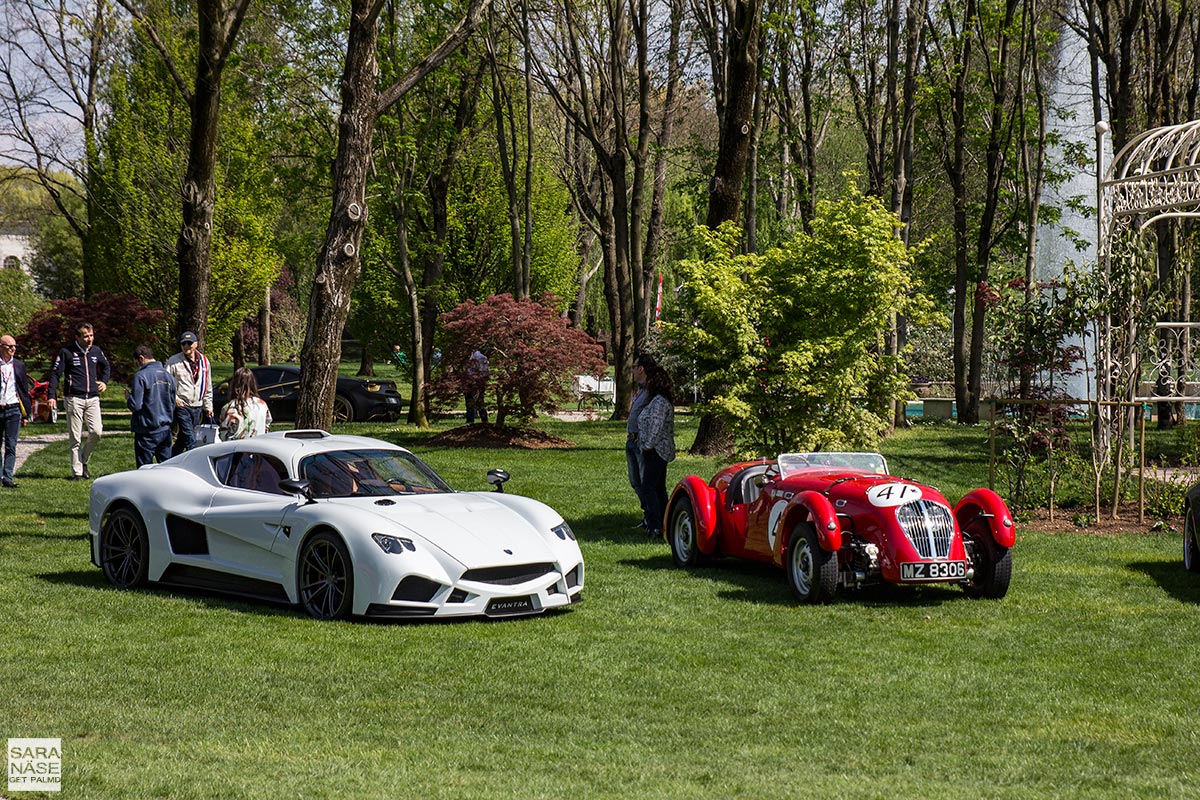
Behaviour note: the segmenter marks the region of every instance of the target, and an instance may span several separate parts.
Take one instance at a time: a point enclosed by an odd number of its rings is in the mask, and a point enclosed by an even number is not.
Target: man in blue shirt
[[[135,459],[138,468],[155,460],[160,463],[171,457],[171,444],[170,427],[174,414],[176,398],[176,388],[174,380],[160,362],[155,359],[151,348],[144,344],[134,349],[134,357],[140,368],[132,379],[130,390],[126,394],[126,404],[132,413],[131,428],[134,434]]]

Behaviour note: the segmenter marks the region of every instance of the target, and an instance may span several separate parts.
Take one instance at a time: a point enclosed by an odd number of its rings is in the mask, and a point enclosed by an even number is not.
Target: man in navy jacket
[[[3,460],[0,472],[0,486],[7,488],[17,488],[14,476],[17,441],[20,427],[28,423],[32,409],[27,372],[23,362],[15,357],[16,341],[11,335],[0,336],[0,419],[3,429]]]
[[[61,349],[55,359],[50,375],[49,398],[52,404],[57,404],[57,395],[60,381],[64,382],[64,404],[68,417],[68,430],[72,475],[71,480],[80,480],[92,477],[88,469],[88,461],[102,434],[102,422],[99,395],[106,391],[110,373],[110,365],[102,350],[94,344],[94,329],[90,323],[82,322],[76,325],[76,337],[73,343]],[[87,433],[86,441],[81,440],[85,429]]]
[[[170,428],[176,403],[176,386],[172,377],[159,361],[155,360],[152,349],[143,343],[134,349],[134,357],[140,368],[132,379],[130,390],[126,394],[126,403],[131,412],[131,429],[134,434],[135,459],[138,467],[157,461],[161,463],[171,457],[171,433]]]

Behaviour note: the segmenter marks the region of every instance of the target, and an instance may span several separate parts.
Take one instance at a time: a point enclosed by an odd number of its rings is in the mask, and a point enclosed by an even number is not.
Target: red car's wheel
[[[692,567],[698,565],[702,559],[698,546],[698,530],[696,517],[690,498],[683,494],[672,508],[669,519],[668,532],[674,563],[680,567]]]
[[[802,603],[827,603],[836,592],[838,575],[836,554],[823,550],[820,546],[815,529],[809,523],[801,522],[794,528],[789,545],[786,566],[787,577],[793,594]]]
[[[1197,544],[1196,537],[1196,528],[1194,520],[1194,513],[1190,507],[1185,515],[1185,524],[1183,537],[1184,551],[1184,565],[1187,570],[1194,573],[1200,573],[1200,549]]]
[[[998,546],[980,523],[972,530],[964,531],[964,541],[971,559],[971,566],[974,571],[972,578],[962,584],[966,593],[973,598],[983,598],[998,599],[1005,596],[1009,587],[1012,569],[1011,549]]]

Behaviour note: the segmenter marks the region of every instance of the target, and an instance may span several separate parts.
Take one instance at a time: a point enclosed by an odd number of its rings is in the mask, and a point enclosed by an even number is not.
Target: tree
[[[26,327],[32,317],[47,305],[47,301],[36,292],[28,275],[20,268],[0,268],[0,296],[5,300],[0,306],[0,335],[9,335],[18,336]]]
[[[106,64],[113,59],[116,44],[115,21],[109,0],[5,0],[0,23],[0,128],[5,133],[4,158],[27,168],[34,180],[44,188],[58,213],[78,239],[83,253],[82,291],[85,297],[93,292],[87,267],[94,263],[91,234],[93,222],[103,213],[93,199],[92,191],[107,74]]]
[[[426,57],[383,91],[376,88],[378,18],[383,6],[382,0],[352,0],[344,70],[341,85],[341,113],[338,119],[338,148],[334,168],[333,204],[312,287],[307,331],[301,357],[301,377],[297,408],[297,427],[328,429],[331,425],[338,364],[341,356],[341,339],[358,273],[362,239],[366,224],[366,184],[377,117],[406,95],[416,83],[462,45],[479,23],[487,0],[472,0],[461,22]]]
[[[490,369],[488,391],[495,403],[495,426],[502,427],[511,415],[530,420],[538,410],[554,410],[570,393],[572,376],[579,374],[597,374],[605,368],[601,348],[583,331],[569,327],[556,308],[562,301],[550,294],[543,295],[539,301],[514,299],[511,294],[490,296],[484,303],[464,302],[442,316],[445,339],[441,372],[430,388],[430,396],[442,404],[455,403],[464,395],[469,381],[466,371],[467,360],[476,349],[488,356]]]
[[[533,53],[532,67],[563,117],[563,173],[579,213],[599,244],[616,379],[615,418],[626,416],[633,393],[632,366],[635,352],[645,347],[653,319],[654,287],[666,182],[658,180],[658,165],[666,155],[675,107],[674,98],[681,71],[678,27],[683,5],[674,2],[665,14],[647,0],[613,3],[561,1],[554,13],[534,22],[527,48]],[[666,57],[653,52],[654,25],[670,25]],[[654,181],[647,196],[651,165],[655,165]],[[661,122],[658,136],[653,129],[656,114]],[[650,156],[652,142],[659,146],[653,161]],[[654,79],[665,73],[665,84]]]
[[[192,330],[206,342],[209,311],[213,224],[216,195],[217,146],[222,94],[222,76],[251,0],[237,0],[227,6],[223,0],[198,0],[194,81],[188,85],[171,50],[157,29],[151,16],[130,0],[118,0],[145,29],[151,41],[162,57],[190,111],[190,130],[187,165],[182,187],[182,222],[176,244],[179,273],[178,314],[176,324],[179,330]]]
[[[166,353],[165,343],[174,341],[163,328],[164,312],[146,307],[138,297],[101,292],[88,300],[72,299],[51,301],[50,307],[37,312],[29,322],[22,342],[30,360],[41,361],[48,368],[59,349],[73,340],[77,323],[87,321],[96,328],[97,342],[108,356],[115,381],[127,381],[137,369],[131,352],[138,344],[149,343],[159,354]]]
[[[737,254],[740,231],[729,222],[714,232],[700,229],[705,257],[680,263],[682,320],[664,325],[663,338],[682,354],[692,354],[709,400],[705,408],[729,422],[743,453],[766,456],[793,449],[810,450],[869,447],[890,422],[890,403],[863,404],[864,398],[901,396],[908,384],[904,371],[880,368],[890,357],[880,347],[892,312],[897,309],[923,317],[931,307],[912,282],[911,267],[916,252],[896,236],[900,222],[879,200],[850,189],[844,199],[819,202],[811,234],[798,233],[793,239],[762,254]]]

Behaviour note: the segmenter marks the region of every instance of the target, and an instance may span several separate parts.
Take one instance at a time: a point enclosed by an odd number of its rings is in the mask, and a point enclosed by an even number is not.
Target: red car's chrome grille
[[[927,559],[948,557],[951,543],[954,535],[954,523],[950,510],[942,504],[928,500],[919,500],[900,507],[897,511],[897,519],[906,535],[921,557]]]

